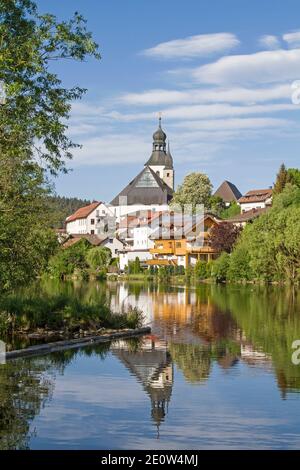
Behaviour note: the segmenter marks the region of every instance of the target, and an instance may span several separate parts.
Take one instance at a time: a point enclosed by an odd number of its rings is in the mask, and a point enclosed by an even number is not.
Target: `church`
[[[169,204],[173,196],[175,176],[173,164],[173,159],[171,155],[169,145],[166,144],[167,137],[161,126],[161,118],[160,116],[158,129],[153,133],[153,146],[151,156],[145,164],[143,169],[110,203],[117,219],[123,216],[133,212],[145,210],[154,211],[165,211],[169,209]]]

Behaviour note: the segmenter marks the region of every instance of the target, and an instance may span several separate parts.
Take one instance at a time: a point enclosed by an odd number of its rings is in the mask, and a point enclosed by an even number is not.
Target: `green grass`
[[[106,328],[110,329],[133,328],[139,327],[142,322],[142,315],[137,309],[129,308],[127,312],[123,312],[116,314],[112,312],[107,304],[102,300],[98,301],[94,300],[87,302],[83,302],[79,299],[65,294],[53,295],[44,294],[33,294],[29,295],[11,294],[0,299],[0,333],[11,333],[22,330],[29,331],[33,331],[39,328],[44,328],[56,330],[63,330],[76,331],[76,329],[94,329]]]

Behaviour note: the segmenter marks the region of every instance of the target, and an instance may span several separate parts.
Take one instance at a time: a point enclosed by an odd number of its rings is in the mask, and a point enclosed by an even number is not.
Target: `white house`
[[[112,214],[108,205],[104,204],[103,202],[99,202],[95,201],[87,206],[81,208],[67,218],[65,223],[66,225],[66,230],[67,234],[90,234],[103,235],[103,227],[105,224],[108,217],[113,218]]]
[[[241,213],[246,212],[250,210],[257,209],[263,209],[272,206],[272,189],[263,189],[261,190],[253,190],[249,191],[243,196],[238,200],[238,202],[241,208]]]
[[[153,229],[147,224],[137,227],[133,229],[133,248],[134,250],[138,250],[142,249],[144,250],[148,250],[154,247],[154,241],[149,238],[153,231]]]
[[[122,241],[115,237],[109,237],[107,238],[101,242],[101,246],[103,246],[110,249],[110,250],[112,254],[112,258],[118,258],[119,256],[119,252],[123,250],[124,250],[124,244]]]

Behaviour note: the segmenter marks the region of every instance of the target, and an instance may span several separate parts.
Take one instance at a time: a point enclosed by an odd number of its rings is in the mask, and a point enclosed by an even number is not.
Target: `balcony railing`
[[[174,251],[173,248],[167,247],[154,247],[149,250],[151,254],[173,254]]]

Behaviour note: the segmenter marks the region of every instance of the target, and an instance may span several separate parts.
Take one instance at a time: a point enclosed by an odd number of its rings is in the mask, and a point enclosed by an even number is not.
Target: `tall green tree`
[[[65,164],[76,144],[67,135],[67,122],[73,101],[81,98],[85,90],[79,87],[66,88],[59,77],[51,68],[51,64],[58,61],[71,59],[82,61],[89,56],[99,57],[98,47],[87,30],[84,18],[77,13],[68,21],[59,22],[53,14],[40,14],[35,3],[30,0],[0,0],[0,80],[5,83],[6,100],[0,107],[0,288],[11,288],[21,283],[27,282],[40,273],[53,250],[54,243],[52,227],[54,223],[47,201],[50,191],[45,176],[45,171],[56,175],[60,170],[65,171]]]
[[[72,60],[83,61],[89,54],[98,58],[97,45],[92,39],[91,35],[86,29],[86,22],[78,12],[68,21],[59,22],[53,14],[40,14],[35,3],[30,0],[0,0],[0,80],[4,81],[6,92],[6,103],[1,106],[0,117],[0,153],[12,152],[15,158],[19,155],[19,151],[26,149],[31,156],[37,156],[41,162],[53,173],[65,168],[65,160],[71,157],[71,151],[76,145],[66,134],[67,126],[66,122],[69,117],[72,102],[81,98],[86,90],[79,87],[66,88],[59,77],[51,68],[51,64],[64,60]]]
[[[286,185],[289,181],[289,175],[284,163],[282,163],[278,172],[276,179],[276,181],[273,188],[273,193],[276,194],[280,194],[284,189]]]
[[[44,182],[43,172],[37,164],[19,159],[13,160],[9,158],[4,159],[4,155],[0,155],[2,164],[0,174],[0,289],[8,289],[27,282],[40,273],[46,266],[48,258],[54,253],[57,247],[57,238],[50,226],[55,223],[55,212],[50,211],[47,205],[47,199],[48,189]]]
[[[178,205],[182,207],[185,205],[190,204],[194,209],[198,205],[203,204],[206,209],[210,207],[211,196],[212,192],[212,185],[208,176],[204,174],[195,172],[187,175],[184,179],[183,184],[178,187],[173,197],[172,201],[172,205]]]

